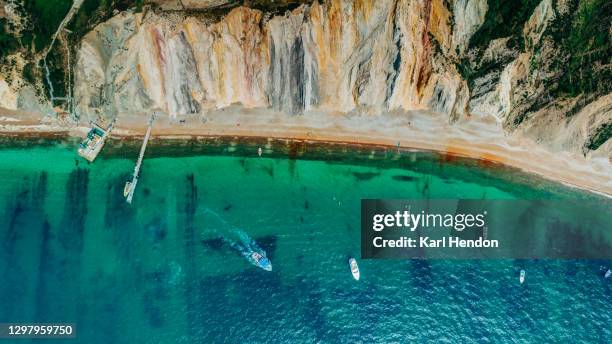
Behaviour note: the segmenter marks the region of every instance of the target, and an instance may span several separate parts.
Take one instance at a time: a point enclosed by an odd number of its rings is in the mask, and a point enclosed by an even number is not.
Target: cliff
[[[99,117],[143,116],[158,108],[176,119],[189,114],[202,114],[235,104],[248,108],[264,108],[291,116],[307,116],[311,113],[381,116],[406,113],[413,110],[428,110],[444,114],[447,121],[458,125],[492,115],[507,134],[529,138],[552,150],[608,157],[612,156],[612,89],[610,39],[610,27],[609,3],[597,0],[579,1],[519,1],[505,5],[493,0],[354,0],[337,0],[304,4],[283,2],[281,7],[268,8],[255,1],[251,7],[240,6],[238,1],[193,1],[181,2],[157,0],[142,11],[130,9],[115,14],[79,38],[69,75],[75,84],[66,86],[74,96],[73,113],[76,118],[93,120]],[[0,82],[0,92],[14,94],[17,90]],[[19,107],[16,101],[4,102],[0,106]]]

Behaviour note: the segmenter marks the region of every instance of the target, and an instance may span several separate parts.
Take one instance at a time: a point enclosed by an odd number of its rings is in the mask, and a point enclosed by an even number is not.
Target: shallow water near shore
[[[317,342],[459,342],[482,341],[507,342],[605,342],[611,337],[612,305],[612,279],[604,279],[602,267],[612,265],[611,261],[540,260],[444,261],[359,260],[362,278],[355,283],[346,264],[349,256],[360,256],[360,198],[449,198],[610,200],[500,166],[427,152],[400,151],[384,148],[315,145],[281,141],[250,142],[221,140],[205,145],[197,142],[176,147],[153,143],[146,155],[133,204],[128,206],[121,194],[137,157],[138,143],[109,145],[93,165],[77,158],[72,142],[37,145],[14,144],[0,149],[0,212],[2,248],[0,252],[0,322],[64,322],[77,324],[78,343]],[[271,273],[254,267],[220,238],[219,222],[206,217],[207,208],[220,215],[226,223],[243,231],[266,251],[274,266]],[[528,271],[525,285],[518,285],[519,269]],[[264,157],[257,157],[257,146],[264,147]]]

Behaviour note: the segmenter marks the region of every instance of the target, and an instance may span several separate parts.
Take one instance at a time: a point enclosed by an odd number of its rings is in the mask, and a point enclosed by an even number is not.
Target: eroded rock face
[[[483,24],[488,7],[486,0],[456,0],[453,5],[453,11],[454,15],[457,20],[455,26],[453,41],[458,50],[457,52],[461,54],[467,50],[470,38],[480,27]]]
[[[195,18],[181,18],[152,14],[143,19],[140,15],[122,14],[99,26],[83,40],[77,65],[75,94],[79,100],[77,109],[81,115],[90,116],[97,113],[146,112],[153,108],[159,108],[174,116],[240,103],[247,107],[268,107],[291,114],[298,114],[313,108],[346,112],[359,109],[376,112],[398,109],[406,110],[433,107],[456,118],[464,113],[469,94],[454,66],[442,55],[434,57],[429,35],[434,33],[448,51],[453,48],[449,18],[450,14],[441,1],[363,1],[336,1],[323,5],[316,2],[309,6],[304,5],[284,15],[265,20],[262,12],[244,7],[234,9],[217,23],[209,24]]]
[[[549,100],[551,80],[557,80],[563,71],[559,69],[560,48],[547,31],[557,16],[567,15],[567,3],[544,0],[525,19],[517,35],[492,39],[480,50],[472,46],[472,38],[485,23],[489,7],[487,0],[353,0],[334,0],[323,3],[315,2],[275,16],[248,7],[237,7],[215,22],[195,16],[160,11],[143,14],[122,13],[98,26],[83,38],[75,71],[76,114],[88,118],[146,114],[158,108],[173,117],[204,112],[238,103],[248,108],[269,108],[290,115],[304,114],[311,110],[347,113],[357,112],[375,115],[392,111],[429,109],[446,114],[450,122],[469,120],[470,116],[494,115],[506,130],[530,136],[538,135],[537,140],[559,148],[582,152],[598,129],[612,121],[612,115],[605,109],[609,98],[598,96],[587,99],[604,103],[569,121],[562,118],[565,110],[555,113],[551,109],[572,103],[572,99]],[[548,122],[559,120],[554,133],[545,133]],[[556,135],[569,135],[571,139],[555,139]],[[476,71],[468,76],[460,68]]]
[[[610,140],[607,147],[601,147],[600,152],[591,152],[590,144],[597,139],[597,134],[610,123],[612,116],[612,93],[596,99],[569,118],[566,115],[567,110],[576,106],[580,99],[559,100],[531,114],[530,119],[517,129],[529,137],[537,137],[540,141],[546,142],[557,151],[573,151],[578,149],[585,155],[592,154],[605,156],[606,153],[610,158]]]
[[[4,79],[0,79],[0,106],[9,109],[16,109],[17,105],[17,96],[9,86]]]

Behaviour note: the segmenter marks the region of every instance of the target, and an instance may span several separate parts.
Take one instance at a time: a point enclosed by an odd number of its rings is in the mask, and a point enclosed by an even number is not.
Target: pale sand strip
[[[353,116],[313,113],[308,113],[302,116],[288,116],[265,110],[247,110],[240,108],[228,108],[207,114],[205,118],[198,115],[185,117],[185,122],[181,123],[164,117],[156,120],[153,130],[153,139],[180,139],[210,136],[240,136],[381,145],[396,147],[399,143],[402,148],[435,151],[509,165],[565,184],[612,197],[612,164],[609,157],[585,159],[582,155],[565,152],[553,153],[530,141],[506,136],[492,118],[482,119],[474,118],[459,125],[449,124],[438,115],[427,112],[415,112],[399,116],[391,114],[383,116]],[[31,120],[15,121],[12,115],[0,123],[0,134],[9,135],[66,133],[75,136],[83,136],[88,128],[84,126],[68,126],[49,123],[45,124]],[[146,129],[147,116],[119,117],[112,137],[143,136]]]

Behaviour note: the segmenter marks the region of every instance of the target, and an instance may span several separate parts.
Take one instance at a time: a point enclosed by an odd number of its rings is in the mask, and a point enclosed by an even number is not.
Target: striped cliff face
[[[475,116],[494,116],[498,124],[508,131],[521,133],[560,150],[569,150],[585,154],[602,146],[609,153],[612,145],[606,138],[612,125],[612,114],[609,110],[610,81],[603,77],[586,85],[594,89],[577,96],[555,96],[568,87],[562,83],[567,50],[558,38],[574,25],[572,8],[580,10],[582,4],[545,0],[508,12],[507,8],[486,0],[331,0],[321,3],[316,1],[276,15],[245,7],[236,7],[219,19],[183,11],[124,12],[99,25],[82,39],[75,70],[76,116],[93,119],[98,116],[139,115],[159,108],[173,118],[239,104],[247,108],[264,108],[290,115],[312,112],[377,114],[423,109],[444,113],[450,122],[467,120]],[[568,27],[560,33],[559,27]]]
[[[357,109],[377,112],[398,109],[406,110],[432,107],[456,116],[464,110],[467,100],[459,74],[443,60],[435,61],[429,35],[433,34],[442,41],[446,51],[452,51],[448,11],[441,0],[425,1],[391,0],[375,1],[334,1],[328,4],[303,5],[284,15],[265,19],[262,11],[241,7],[236,8],[216,23],[207,23],[194,17],[175,19],[168,16],[122,14],[99,26],[84,39],[78,62],[76,94],[80,101],[79,111],[90,114],[99,110],[105,112],[141,112],[158,107],[175,116],[240,103],[247,107],[268,107],[291,114],[316,109],[346,112]],[[91,104],[103,104],[105,109],[95,108]],[[106,101],[98,99],[102,93]]]

